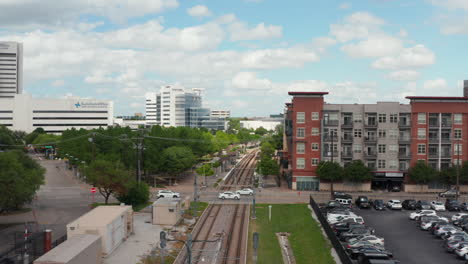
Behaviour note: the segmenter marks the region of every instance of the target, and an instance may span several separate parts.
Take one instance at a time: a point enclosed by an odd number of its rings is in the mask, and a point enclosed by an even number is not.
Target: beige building
[[[68,238],[81,234],[92,234],[101,236],[102,246],[102,251],[103,255],[108,255],[114,251],[122,242],[130,236],[133,231],[133,211],[131,206],[120,205],[122,206],[99,206],[72,222],[67,225],[67,234]]]
[[[160,198],[153,203],[152,220],[153,225],[168,225],[173,226],[177,224],[181,220],[182,216],[182,212],[183,208],[182,199],[178,198]]]
[[[79,234],[81,235],[76,235],[70,238],[53,249],[34,261],[34,264],[98,264],[102,263],[102,258],[101,237],[97,235],[83,234]]]

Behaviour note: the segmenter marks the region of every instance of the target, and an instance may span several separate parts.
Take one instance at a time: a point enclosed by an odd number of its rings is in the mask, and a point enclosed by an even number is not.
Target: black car
[[[371,260],[392,260],[392,254],[386,251],[377,249],[369,249],[371,248],[364,250],[363,251],[356,254],[357,262],[358,264],[362,264],[373,263],[369,261]]]
[[[376,246],[375,246],[368,245],[359,247],[355,248],[350,248],[346,249],[346,250],[352,259],[356,259],[358,255],[365,253],[387,253],[386,250],[380,247]]]
[[[355,202],[356,206],[358,206],[360,208],[370,208],[370,204],[369,199],[365,196],[358,196],[358,197]]]
[[[373,203],[373,208],[376,210],[385,210],[385,204],[383,200],[374,200]]]
[[[340,236],[341,233],[347,232],[351,229],[355,228],[356,227],[361,227],[362,225],[362,224],[352,221],[352,219],[348,219],[344,221],[333,225],[332,224],[332,228],[335,232],[337,236]]]
[[[401,187],[399,185],[396,185],[392,186],[389,190],[389,191],[394,192],[400,192],[401,191]]]
[[[410,210],[414,210],[416,209],[416,205],[417,205],[416,201],[411,199],[407,199],[409,200],[404,200],[402,203],[402,205],[403,209]]]
[[[461,210],[466,211],[468,211],[468,203],[466,202],[462,203],[461,206],[460,204]]]
[[[460,202],[459,204],[458,200],[451,199],[447,199],[445,204],[445,208],[449,211],[460,211],[461,209]]]
[[[341,192],[335,192],[337,191],[333,192],[334,199],[340,198],[343,199],[352,199],[352,196],[348,194]]]
[[[416,205],[416,209],[418,209],[423,210],[421,209],[430,210],[431,208],[431,206],[429,202],[425,200],[419,200]]]

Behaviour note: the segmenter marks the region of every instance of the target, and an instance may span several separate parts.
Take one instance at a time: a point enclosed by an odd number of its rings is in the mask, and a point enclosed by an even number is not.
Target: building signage
[[[102,102],[78,102],[75,104],[75,108],[84,108],[88,109],[97,108],[106,108],[108,107],[108,103]]]

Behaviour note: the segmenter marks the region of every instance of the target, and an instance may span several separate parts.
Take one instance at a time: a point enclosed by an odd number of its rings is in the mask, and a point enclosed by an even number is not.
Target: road
[[[383,237],[385,240],[385,248],[394,254],[394,258],[404,263],[444,264],[456,264],[465,263],[461,260],[456,259],[455,254],[447,253],[442,246],[443,243],[441,239],[435,237],[429,232],[420,230],[414,221],[409,220],[408,215],[413,211],[393,211],[389,210],[383,211],[376,211],[372,209],[368,210],[364,209],[356,209],[356,213],[364,218],[366,225],[372,227],[376,230],[376,235]],[[442,212],[437,214],[450,218],[453,212]]]
[[[40,231],[47,228],[52,229],[53,239],[54,240],[66,234],[66,225],[89,210],[89,204],[93,201],[90,195],[89,186],[74,179],[72,171],[65,169],[64,161],[49,160],[45,160],[38,156],[33,157],[46,169],[45,178],[45,184],[41,186],[37,193],[37,197],[30,206],[33,209],[27,213],[16,215],[0,216],[0,224],[11,224],[13,225],[0,231],[0,251],[14,244],[14,236],[15,232],[24,232],[24,222],[31,222],[30,226],[33,231]],[[100,195],[96,195],[96,201],[103,201]]]

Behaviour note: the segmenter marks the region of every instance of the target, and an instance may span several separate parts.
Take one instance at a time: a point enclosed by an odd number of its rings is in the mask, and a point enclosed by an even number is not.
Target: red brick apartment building
[[[293,102],[286,104],[285,113],[284,148],[281,159],[282,168],[287,177],[290,188],[297,190],[326,190],[330,184],[321,181],[316,173],[317,164],[324,160],[336,161],[343,165],[357,159],[361,160],[374,172],[374,177],[367,187],[383,188],[404,183],[407,170],[419,160],[423,160],[436,169],[443,169],[468,160],[468,81],[465,81],[464,97],[409,96],[410,104],[401,104],[397,102],[378,102],[374,104],[333,104],[325,103],[324,98],[329,92],[289,92]]]

